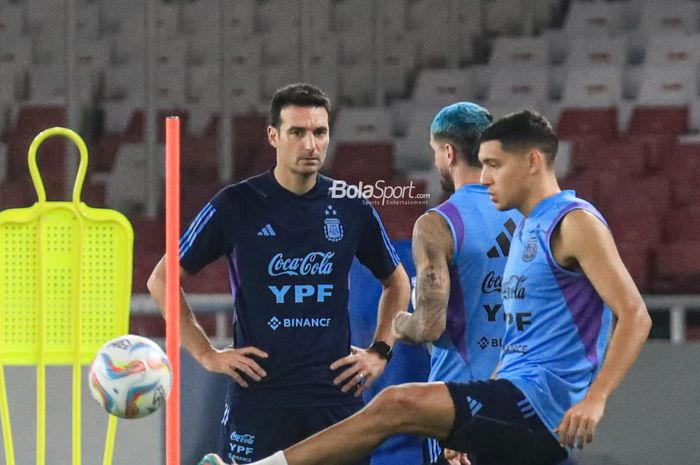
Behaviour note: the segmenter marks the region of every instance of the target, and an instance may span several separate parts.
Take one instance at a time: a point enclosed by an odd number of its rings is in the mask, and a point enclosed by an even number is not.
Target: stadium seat
[[[314,37],[314,40],[304,46],[305,50],[304,55],[307,61],[303,63],[302,76],[304,81],[318,86],[326,92],[330,97],[332,102],[336,102],[339,90],[339,84],[338,57],[339,53],[337,37],[328,32],[326,32]]]
[[[378,78],[384,93],[388,98],[397,97],[403,97],[406,95],[410,76],[414,73],[416,62],[415,42],[411,36],[400,34],[394,34],[385,38],[384,45],[384,55],[382,67]]]
[[[405,171],[429,169],[433,169],[434,163],[432,151],[428,145],[429,137],[429,128],[436,114],[443,107],[439,105],[417,105],[413,103],[402,109],[404,113],[403,117],[407,118],[406,122],[407,126],[404,136],[396,138],[396,149],[395,154],[396,162],[396,166]]]
[[[18,98],[18,81],[11,69],[0,64],[0,111],[4,111],[5,107],[14,106]]]
[[[671,187],[674,205],[690,207],[700,205],[700,189],[698,188],[697,173],[700,173],[700,146],[693,144],[678,144],[671,153],[665,153],[664,162],[661,166],[669,177],[673,182]]]
[[[25,37],[17,36],[3,40],[0,52],[0,67],[11,71],[14,75],[18,76],[22,75],[24,71],[30,68],[32,64],[32,46],[31,39]]]
[[[109,66],[105,72],[105,99],[110,102],[122,102],[132,108],[143,107],[144,103],[144,85],[131,85],[130,83],[136,82],[141,83],[145,82],[143,65],[138,63],[131,63],[118,66]]]
[[[566,61],[566,67],[573,68],[603,67],[612,66],[619,69],[624,66],[626,62],[626,42],[624,37],[617,37],[594,36],[590,37],[574,37],[570,40],[569,51]]]
[[[634,108],[628,130],[628,135],[677,135],[685,133],[688,127],[688,107],[659,106],[639,106]]]
[[[144,58],[145,42],[145,28],[144,21],[136,21],[123,19],[118,22],[118,28],[115,33],[109,36],[111,43],[111,53],[110,60],[112,64],[121,66],[126,65],[138,66],[142,65]],[[135,11],[140,11],[144,8],[142,2],[127,2],[124,0],[118,0],[118,2],[106,2],[105,5],[110,5],[113,3],[131,3],[131,15]]]
[[[261,44],[259,40],[250,38],[236,43],[225,51],[225,73],[229,79],[224,82],[227,92],[228,103],[234,114],[244,114],[257,110],[260,104],[261,92]]]
[[[77,97],[79,102],[84,105],[97,102],[103,96],[99,94],[104,83],[104,73],[108,66],[109,52],[108,43],[95,39],[88,40],[80,39],[76,47],[75,57],[76,63]]]
[[[57,2],[50,0],[33,0],[25,3],[25,17],[26,31],[34,37],[44,33],[52,29],[58,29],[55,24],[63,24],[67,10],[62,2]]]
[[[148,177],[146,145],[127,143],[120,146],[112,169],[109,173],[106,183],[106,201],[107,207],[127,213],[137,213],[142,211],[146,204],[148,194],[147,189],[151,185]],[[157,182],[161,182],[164,176],[164,147],[160,144],[156,149],[156,155],[159,159],[156,164],[160,171],[157,175]]]
[[[623,80],[622,67],[611,65],[608,66],[584,67],[572,67],[568,69],[561,103],[564,108],[578,108],[599,107],[608,108],[617,106],[622,98],[622,84]]]
[[[629,272],[634,282],[642,293],[650,291],[650,284],[652,276],[652,250],[646,245],[635,242],[622,242],[616,241],[617,248],[622,260]]]
[[[545,67],[548,65],[549,47],[549,43],[546,37],[512,37],[498,36],[494,41],[493,51],[489,62],[492,66],[509,68],[522,66],[527,67]]]
[[[677,208],[672,211],[667,212],[663,215],[664,225],[664,237],[665,241],[670,243],[677,242],[698,240],[700,237],[700,207],[696,204],[683,208]]]
[[[367,53],[368,50],[372,50],[373,24],[373,10],[367,7],[365,3],[361,0],[344,0],[339,2],[334,2],[333,21],[332,20],[333,32],[337,34],[340,45],[340,60],[343,65],[353,65],[360,61],[364,60],[368,61],[371,57]]]
[[[677,105],[688,105],[697,98],[697,81],[695,65],[672,65],[646,66],[642,73],[641,81],[636,104],[645,105],[658,105],[662,106]]]
[[[100,22],[100,12],[101,2],[93,2],[83,1],[77,3],[75,11],[76,16],[75,25],[76,36],[81,39],[98,39],[101,33]]]
[[[466,69],[426,69],[419,72],[414,89],[412,99],[417,104],[425,103],[433,105],[447,105],[458,101],[469,100],[473,99],[471,80],[471,73]]]
[[[570,4],[569,11],[564,24],[564,32],[569,36],[599,37],[614,36],[620,33],[622,26],[623,6],[621,2],[595,2],[575,1]]]
[[[461,45],[457,49],[459,63],[471,63],[475,61],[477,51],[474,43],[483,36],[482,13],[483,15],[484,4],[479,0],[466,0],[458,2],[451,2],[452,9],[450,17],[451,20],[456,20],[456,27],[457,43]]]
[[[16,126],[8,130],[5,136],[8,146],[8,177],[13,180],[21,176],[29,176],[26,162],[27,152],[31,142],[38,133],[48,127],[66,125],[66,109],[61,106],[39,106],[27,105],[20,108]],[[55,141],[46,141],[47,147],[55,147]]]
[[[374,105],[376,92],[373,82],[373,67],[370,59],[364,59],[350,64],[346,63],[341,64],[339,68],[340,82],[340,88],[339,93],[341,102],[345,104],[360,106]]]
[[[602,196],[600,200],[601,211],[605,214],[617,214],[622,211],[629,213],[635,213],[649,215],[653,212],[665,212],[671,205],[671,191],[669,179],[661,175],[632,178],[624,178],[620,175],[616,175],[617,183],[608,187],[612,190],[611,195]]]
[[[179,6],[179,2],[155,2],[152,11],[155,17],[154,20],[154,27],[156,36],[158,41],[167,41],[179,38],[179,31],[180,27],[179,22],[180,15]]]
[[[5,2],[2,6],[2,14],[0,14],[0,40],[4,45],[7,40],[11,40],[21,36],[24,32],[25,3]]]
[[[521,107],[513,109],[519,109],[531,107],[540,108],[548,99],[548,77],[547,68],[512,66],[514,67],[499,66],[494,69],[493,79],[490,86],[486,103],[487,108],[491,105],[501,105],[506,104],[510,107]]]
[[[211,137],[204,135],[197,137],[189,135],[189,130],[187,135],[181,138],[181,166],[183,182],[190,182],[195,179],[199,180],[203,180],[211,183],[218,178],[219,156],[219,138]]]
[[[700,293],[700,240],[696,239],[689,241],[681,241],[661,244],[655,250],[654,256],[655,266],[654,288],[655,292],[671,293]]]
[[[557,133],[561,139],[578,139],[584,137],[594,137],[598,140],[610,140],[617,137],[617,108],[572,108],[563,110],[557,128]]]
[[[37,65],[32,68],[29,73],[29,103],[36,105],[64,105],[66,102],[66,87],[65,74],[63,69],[54,65]]]
[[[451,20],[450,2],[442,2],[431,0],[418,0],[407,3],[408,17],[406,31],[415,39],[417,64],[421,67],[439,67],[456,66],[456,49],[452,47],[445,47],[444,38],[437,32],[446,27]]]
[[[356,184],[361,181],[365,184],[373,184],[377,181],[382,180],[388,183],[394,175],[394,146],[390,143],[342,143],[337,146],[336,152],[333,158],[330,173],[330,177],[344,180],[351,184]]]
[[[301,0],[301,6],[302,12],[301,14],[302,28],[308,31],[310,37],[317,37],[330,34],[331,29],[333,4],[332,0]],[[304,41],[308,44],[309,41]]]
[[[235,116],[233,120],[233,152],[234,180],[241,180],[260,173],[273,167],[275,163],[275,150],[269,144],[267,137],[267,120],[265,116],[248,114]]]
[[[647,46],[645,62],[645,66],[667,66],[688,65],[692,66],[700,62],[700,34],[696,34],[691,35],[681,34],[667,34],[655,35],[650,38]]]
[[[484,23],[483,25],[484,31],[488,34],[518,36],[533,34],[534,20],[534,8],[527,2],[519,0],[495,0],[484,3]]]
[[[187,102],[210,108],[210,112],[218,108],[220,104],[220,89],[221,79],[219,66],[203,65],[201,66],[188,66],[186,69],[186,88],[185,93]]]
[[[691,1],[686,1],[681,0],[677,1],[669,2],[646,1],[642,3],[641,19],[638,29],[640,33],[645,36],[650,36],[654,34],[691,34],[697,31],[698,13],[697,4]]]
[[[621,208],[607,212],[605,217],[614,236],[616,242],[630,243],[634,243],[652,248],[661,243],[664,236],[664,223],[666,216],[661,213],[653,212],[643,215],[627,211],[624,206],[626,199],[620,199]]]
[[[652,153],[648,146],[644,141],[631,138],[623,138],[605,143],[595,150],[585,154],[578,152],[575,155],[574,167],[579,168],[583,168],[595,171],[607,171],[622,176],[630,178],[639,177],[651,171],[654,164],[651,159]],[[585,161],[580,159],[583,154]]]
[[[254,33],[256,9],[257,0],[238,0],[233,2],[224,2],[224,22],[227,32],[235,43],[240,43],[242,39],[252,37]]]
[[[36,192],[30,181],[28,176],[27,176],[19,180],[7,181],[0,183],[0,209],[21,208],[30,206],[37,201]]]
[[[332,124],[333,143],[352,142],[388,142],[392,141],[391,127],[392,119],[390,112],[387,109],[379,107],[351,107],[341,106],[338,110],[335,119]]]
[[[119,31],[124,24],[132,21],[132,15],[136,12],[143,12],[144,4],[139,0],[112,0],[104,2],[100,2],[101,8],[101,18],[104,29],[110,32]]]
[[[574,190],[578,196],[594,204],[597,204],[599,197],[599,185],[600,179],[594,175],[588,175],[579,172],[579,173],[571,175],[560,180],[560,185],[562,189],[567,189]]]

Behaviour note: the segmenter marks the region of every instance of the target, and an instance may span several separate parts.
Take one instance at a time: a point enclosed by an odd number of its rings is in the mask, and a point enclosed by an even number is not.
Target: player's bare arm
[[[451,232],[448,225],[440,215],[433,213],[426,213],[417,220],[414,228],[412,240],[412,248],[414,260],[416,267],[416,300],[414,313],[402,312],[397,315],[394,321],[394,329],[398,338],[404,341],[413,343],[430,342],[437,340],[445,330],[446,324],[446,312],[450,290],[449,263],[452,257],[454,247]]]
[[[198,322],[185,296],[184,290],[180,288],[180,320],[181,340],[194,359],[209,371],[229,375],[239,384],[245,388],[249,385],[240,373],[244,373],[252,380],[259,381],[266,376],[265,372],[250,355],[267,359],[267,354],[258,348],[252,347],[219,350],[214,347]],[[148,280],[147,285],[149,291],[163,315],[165,310],[165,297],[166,293],[165,278],[165,255],[157,264]],[[183,283],[190,275],[181,267],[180,274],[180,279]]]
[[[350,355],[333,362],[330,367],[333,370],[343,367],[347,367],[334,380],[335,384],[340,386],[344,393],[355,389],[355,396],[359,396],[384,372],[388,359],[375,351],[352,346]],[[392,348],[396,339],[392,329],[392,321],[401,310],[407,307],[410,294],[410,284],[404,268],[400,263],[388,278],[381,280],[382,290],[378,305],[377,316],[377,325],[373,341],[381,341]]]
[[[584,443],[592,442],[596,428],[603,414],[608,397],[618,386],[638,356],[650,330],[651,322],[647,309],[638,290],[620,257],[611,234],[604,224],[588,212],[576,210],[566,215],[552,239],[552,249],[556,260],[564,267],[583,271],[603,300],[609,305],[617,320],[603,365],[584,400],[567,411],[561,423],[557,429],[562,445],[583,447]]]

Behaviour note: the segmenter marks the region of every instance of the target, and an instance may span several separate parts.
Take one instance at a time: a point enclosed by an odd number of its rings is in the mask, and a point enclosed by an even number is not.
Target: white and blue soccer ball
[[[131,419],[144,417],[158,410],[165,402],[170,392],[172,383],[171,365],[165,353],[156,343],[145,337],[134,335],[127,335],[113,339],[101,347],[90,367],[89,374],[89,384],[92,397],[109,413],[118,417]]]

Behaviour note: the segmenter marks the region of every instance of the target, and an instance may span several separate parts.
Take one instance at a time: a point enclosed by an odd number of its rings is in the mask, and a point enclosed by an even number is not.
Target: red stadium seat
[[[687,132],[688,128],[688,107],[640,106],[634,109],[632,115],[628,130],[628,134],[633,135],[647,135],[651,134],[670,135],[679,135]]]
[[[649,290],[652,271],[651,264],[651,251],[647,245],[641,244],[634,242],[617,242],[617,247],[623,262],[627,268],[635,283],[641,292],[645,292]]]
[[[330,177],[346,180],[349,184],[355,184],[361,181],[365,183],[372,184],[379,180],[389,181],[394,175],[394,145],[389,143],[340,143],[337,148],[330,171]]]
[[[671,194],[670,181],[664,176],[649,176],[641,178],[631,179],[620,176],[615,185],[609,186],[613,194],[604,196],[601,200],[601,208],[606,215],[621,212],[635,213],[647,215],[652,212],[664,212],[671,206]]]
[[[696,240],[667,243],[661,245],[655,249],[655,266],[654,288],[655,292],[672,293],[700,293],[700,240]]]
[[[562,189],[570,189],[576,191],[576,195],[592,203],[596,203],[599,198],[599,181],[596,176],[582,174],[570,176],[559,181]]]
[[[267,118],[262,115],[240,115],[233,118],[233,146],[234,180],[238,181],[257,174],[274,166],[275,162],[275,150],[270,145],[267,138]]]
[[[698,188],[698,181],[697,176],[700,171],[700,145],[678,145],[673,152],[664,161],[662,168],[666,171],[669,178],[673,180],[671,187],[674,206],[695,206],[700,205],[700,188]]]
[[[618,133],[617,126],[617,108],[587,108],[585,109],[565,109],[561,115],[558,126],[558,134],[561,139],[575,139],[585,136],[592,136],[599,139],[608,140],[616,138]]]
[[[602,143],[575,142],[572,157],[572,165],[575,173],[582,170],[599,172],[604,171],[623,174],[627,177],[641,176],[648,171],[649,160],[648,147],[643,141],[637,141],[630,139],[620,139]]]
[[[616,242],[633,243],[653,247],[662,242],[662,216],[659,214],[651,213],[644,215],[640,215],[635,213],[622,210],[616,210],[606,215],[606,219],[615,238]]]
[[[664,238],[666,242],[676,242],[700,240],[700,206],[696,205],[682,209],[676,209],[663,215],[664,223]]]
[[[197,137],[185,135],[181,139],[181,163],[182,183],[185,187],[188,183],[195,181],[212,181],[218,179],[219,156],[218,147],[218,138],[206,136]]]

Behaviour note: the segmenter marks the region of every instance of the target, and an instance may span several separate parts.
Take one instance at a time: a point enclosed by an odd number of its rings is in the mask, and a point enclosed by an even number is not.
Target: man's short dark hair
[[[271,101],[269,120],[269,124],[274,127],[279,128],[280,124],[280,113],[284,107],[292,105],[304,107],[321,107],[325,108],[330,118],[331,108],[331,104],[329,96],[319,88],[313,85],[305,83],[295,83],[284,86],[276,91]]]
[[[550,165],[554,160],[558,149],[558,138],[551,124],[544,116],[532,111],[525,110],[507,115],[495,121],[481,133],[481,143],[493,140],[500,141],[504,150],[510,152],[526,151],[537,147],[545,156],[546,160]]]

